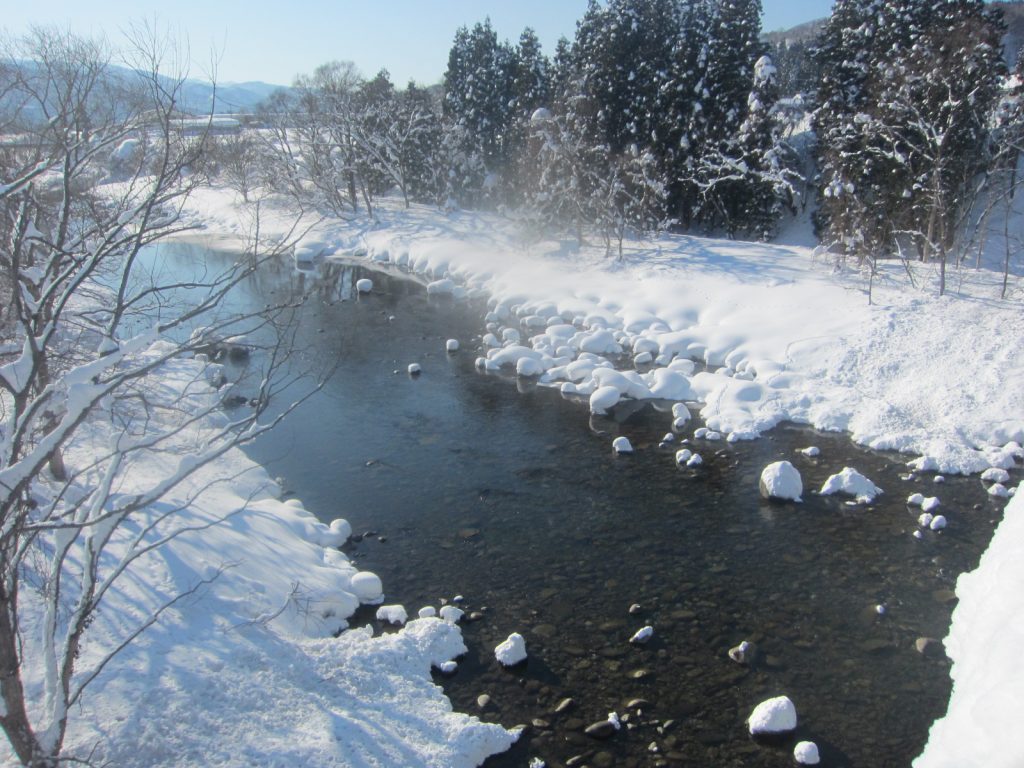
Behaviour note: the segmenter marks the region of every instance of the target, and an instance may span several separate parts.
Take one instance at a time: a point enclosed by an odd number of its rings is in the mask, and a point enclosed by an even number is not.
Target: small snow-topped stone
[[[766,466],[762,472],[760,479],[760,492],[763,497],[770,499],[790,500],[800,502],[803,488],[801,476],[794,466],[788,461],[778,461]]]
[[[935,497],[927,497],[922,500],[921,507],[924,512],[931,512],[938,508],[940,505],[939,499]]]
[[[677,417],[673,422],[673,429],[678,431],[682,431],[685,427],[689,419],[686,417]]]
[[[590,409],[592,414],[604,415],[608,409],[617,404],[621,396],[619,389],[613,386],[603,386],[594,391],[590,397]]]
[[[870,503],[882,490],[866,477],[853,468],[846,467],[839,473],[831,475],[825,482],[820,491],[820,495],[829,495],[841,492],[855,497],[859,503]]]
[[[653,361],[653,357],[650,352],[642,352],[634,357],[634,365],[645,365],[649,364]]]
[[[432,606],[425,606],[420,608],[418,612],[418,618],[431,618],[437,616],[437,609]]]
[[[408,365],[407,372],[408,370],[409,375],[419,375],[422,371],[421,365],[417,363],[413,363]]]
[[[920,493],[914,493],[907,497],[906,504],[910,506],[922,506],[925,497]]]
[[[520,357],[516,363],[516,371],[518,376],[530,378],[540,376],[544,371],[544,366],[539,360],[528,357]]]
[[[450,352],[454,352],[459,350],[460,344],[457,339],[448,339],[446,342],[446,351],[450,353]]]
[[[674,403],[672,406],[672,414],[675,420],[682,419],[684,422],[690,419],[690,412],[685,403]]]
[[[688,449],[679,449],[675,455],[675,459],[677,464],[682,465],[689,461],[693,455],[692,451]]]
[[[1004,469],[996,467],[986,469],[981,475],[981,480],[991,482],[1004,484],[1009,481],[1010,477],[1008,472]]]
[[[699,453],[695,453],[687,460],[686,465],[689,467],[696,467],[701,465],[704,463],[702,458]]]
[[[404,625],[408,618],[406,610],[402,605],[381,605],[376,612],[376,618],[380,621],[395,625]]]
[[[936,458],[928,456],[923,456],[908,463],[907,466],[918,471],[939,471],[939,464]]]
[[[925,528],[930,526],[934,518],[934,516],[930,513],[922,513],[918,519],[918,523],[920,527]]]
[[[751,735],[766,735],[786,733],[795,730],[797,723],[797,714],[795,706],[787,696],[780,696],[761,702],[754,710],[748,719],[749,731]]]
[[[456,661],[450,660],[441,663],[438,668],[441,673],[447,675],[452,675],[457,671],[458,665]]]
[[[427,293],[433,295],[449,295],[453,293],[455,288],[455,285],[453,281],[449,279],[442,279],[428,283],[427,288]]]
[[[613,440],[612,446],[613,450],[616,454],[630,454],[634,452],[633,446],[627,437],[623,436],[619,436]]]
[[[371,604],[381,603],[383,599],[382,583],[379,577],[374,573],[367,571],[361,571],[356,573],[351,577],[350,584],[351,590],[362,603]]]
[[[802,741],[795,745],[793,754],[795,762],[801,765],[817,765],[821,762],[818,748],[814,742]]]
[[[451,624],[456,624],[460,622],[464,615],[464,611],[461,609],[452,605],[446,605],[441,608],[439,614],[441,619]]]
[[[935,515],[929,524],[929,528],[934,531],[940,530],[946,527],[947,523],[946,518],[942,515]]]
[[[1000,483],[995,483],[987,489],[987,493],[991,496],[999,498],[1006,498],[1010,495],[1008,489]]]
[[[816,457],[820,455],[820,449],[815,446],[809,446],[802,449],[801,448],[799,452],[803,455],[810,458]]]
[[[498,645],[495,649],[495,656],[499,663],[506,667],[518,664],[526,660],[527,656],[525,641],[523,637],[518,633],[511,633],[507,639]]]
[[[370,293],[373,289],[373,281],[367,278],[363,278],[356,282],[356,288],[359,293]]]
[[[648,625],[641,628],[630,638],[629,642],[633,644],[645,644],[650,640],[654,633],[654,628]]]
[[[711,441],[719,441],[723,438],[720,432],[710,430],[704,435],[704,439]]]
[[[709,433],[709,429],[705,427],[702,427],[695,430],[694,434],[694,438],[701,439],[705,438],[708,433]]]
[[[661,440],[662,443],[671,443],[675,442],[676,438],[674,433],[669,432],[664,435]]]

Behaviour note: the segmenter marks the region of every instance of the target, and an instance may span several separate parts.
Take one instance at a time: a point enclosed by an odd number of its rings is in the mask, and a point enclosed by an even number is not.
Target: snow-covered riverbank
[[[436,618],[415,619],[396,633],[376,637],[367,629],[354,629],[334,638],[360,604],[380,602],[380,583],[373,575],[358,571],[336,547],[348,534],[346,522],[328,528],[296,500],[279,501],[280,489],[262,468],[235,447],[173,488],[162,500],[121,528],[111,550],[114,554],[149,525],[147,540],[170,539],[131,565],[108,593],[78,661],[83,674],[96,665],[133,630],[177,596],[195,592],[163,612],[157,622],[105,666],[71,716],[65,754],[117,766],[246,766],[257,764],[473,767],[515,741],[514,733],[456,712],[432,678],[430,670],[466,652],[459,627]],[[162,451],[139,454],[116,494],[140,494],[224,427],[226,415],[190,424]],[[149,397],[182,406],[171,410],[179,420],[217,398],[203,361],[186,359],[165,363],[156,373]],[[65,456],[70,467],[84,466],[114,442],[118,427],[100,413],[85,425]],[[40,702],[45,682],[29,673],[28,699]],[[3,739],[0,764],[15,763]],[[32,640],[32,625],[23,629]]]

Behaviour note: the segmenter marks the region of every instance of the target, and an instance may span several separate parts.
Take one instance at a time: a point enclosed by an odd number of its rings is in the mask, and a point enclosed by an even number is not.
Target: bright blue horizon
[[[150,0],[105,0],[90,4],[75,0],[43,0],[10,6],[0,23],[5,32],[18,35],[33,25],[55,25],[83,35],[104,35],[117,46],[122,30],[132,21],[155,21],[188,41],[191,49],[192,77],[207,77],[213,52],[217,52],[216,78],[222,82],[260,81],[288,85],[297,74],[310,73],[319,65],[332,60],[350,60],[368,77],[385,67],[400,87],[412,79],[426,86],[440,81],[447,63],[448,52],[457,27],[473,24],[489,16],[499,37],[515,42],[526,25],[535,29],[546,53],[551,54],[560,35],[573,38],[576,20],[585,12],[587,0],[521,0],[515,4],[468,0],[388,0],[375,8],[363,0],[294,0],[287,12],[280,4],[259,0],[178,0],[172,4]],[[782,29],[829,15],[833,0],[763,0],[765,31]]]

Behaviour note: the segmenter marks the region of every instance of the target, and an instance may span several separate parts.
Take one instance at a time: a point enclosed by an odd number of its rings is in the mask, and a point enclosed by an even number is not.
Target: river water
[[[403,603],[410,612],[458,596],[476,619],[462,625],[469,652],[453,677],[436,677],[458,709],[507,726],[527,725],[518,745],[486,766],[524,766],[535,756],[552,766],[790,766],[795,741],[814,740],[827,766],[907,766],[923,747],[931,721],[944,713],[950,690],[947,659],[915,649],[918,638],[943,638],[948,630],[956,575],[975,567],[1003,507],[987,498],[977,478],[951,478],[937,486],[930,475],[908,479],[903,457],[860,450],[845,437],[785,424],[758,440],[733,444],[695,442],[706,463],[698,469],[680,469],[658,442],[672,422],[668,404],[622,404],[611,418],[590,418],[585,407],[551,389],[475,370],[484,303],[433,297],[407,276],[336,265],[325,275],[299,275],[289,268],[265,274],[236,300],[257,302],[313,286],[313,297],[301,311],[294,366],[338,363],[332,378],[277,429],[246,450],[324,520],[345,516],[358,534],[345,549],[358,566],[382,576],[388,603]],[[800,713],[797,734],[771,745],[751,741],[744,722],[758,701],[787,694]],[[875,503],[858,507],[808,491],[845,466],[854,466],[886,491]],[[772,504],[758,498],[758,476],[766,463],[791,460],[804,476],[804,504]],[[950,527],[915,538],[917,513],[903,503],[912,492],[940,496]],[[530,659],[510,671],[497,666],[492,648],[514,630],[525,637]],[[583,729],[617,712],[624,726],[608,740],[592,739]],[[732,662],[726,652],[744,639],[755,643],[759,654],[750,666]],[[614,457],[610,441],[621,433],[638,449],[634,456]],[[633,647],[628,639],[645,624],[655,628],[651,642]],[[357,297],[352,285],[360,276],[374,279],[374,292]],[[385,631],[365,608],[352,621]],[[812,444],[822,449],[817,459],[804,458],[797,450]],[[463,351],[446,354],[445,339],[459,338]],[[412,362],[421,363],[422,376],[405,373]]]

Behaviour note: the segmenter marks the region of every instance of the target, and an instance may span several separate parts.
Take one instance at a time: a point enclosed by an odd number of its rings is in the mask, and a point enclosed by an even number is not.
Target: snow
[[[1020,692],[1024,689],[1024,667],[1020,663],[1020,651],[1024,644],[1024,590],[1019,589],[1024,580],[1024,494],[1018,493],[1007,506],[992,542],[974,571],[960,575],[956,584],[957,605],[953,612],[950,630],[943,643],[952,664],[950,673],[954,686],[946,714],[932,725],[926,747],[913,768],[1013,768],[1024,764],[1024,744],[1019,737]]]
[[[751,735],[768,735],[785,733],[795,730],[797,723],[797,712],[793,703],[787,696],[779,696],[764,701],[757,705],[748,719],[749,731]]]
[[[356,290],[360,293],[370,293],[373,289],[373,281],[368,278],[363,278],[356,281]]]
[[[383,586],[380,578],[372,572],[365,571],[356,573],[351,577],[350,586],[354,594],[359,598],[360,602],[367,604],[378,604],[382,602],[384,598],[383,593]]]
[[[846,466],[840,473],[831,475],[825,482],[820,491],[820,495],[829,495],[837,493],[842,493],[854,496],[859,503],[870,503],[882,490],[866,477],[855,469]]]
[[[764,468],[760,477],[760,488],[762,496],[767,498],[800,502],[803,489],[802,479],[798,471],[789,461],[779,461],[770,464]]]
[[[414,376],[419,374],[423,371],[419,363],[412,363],[408,365],[407,370],[408,374]]]
[[[591,414],[605,415],[609,409],[619,402],[621,395],[619,389],[613,386],[605,386],[599,388],[592,393],[589,400]]]
[[[1004,484],[1008,482],[1010,478],[1009,474],[1004,468],[992,467],[985,470],[981,475],[981,480],[983,481]]]
[[[448,339],[446,342],[446,352],[452,353],[458,351],[460,347],[460,342],[456,339]]]
[[[445,605],[440,609],[439,614],[440,618],[445,621],[452,624],[458,624],[464,616],[464,611],[456,606],[450,605]]]
[[[518,633],[511,633],[507,639],[495,647],[495,657],[501,665],[508,667],[514,666],[526,660],[527,658],[527,652],[524,638]]]

